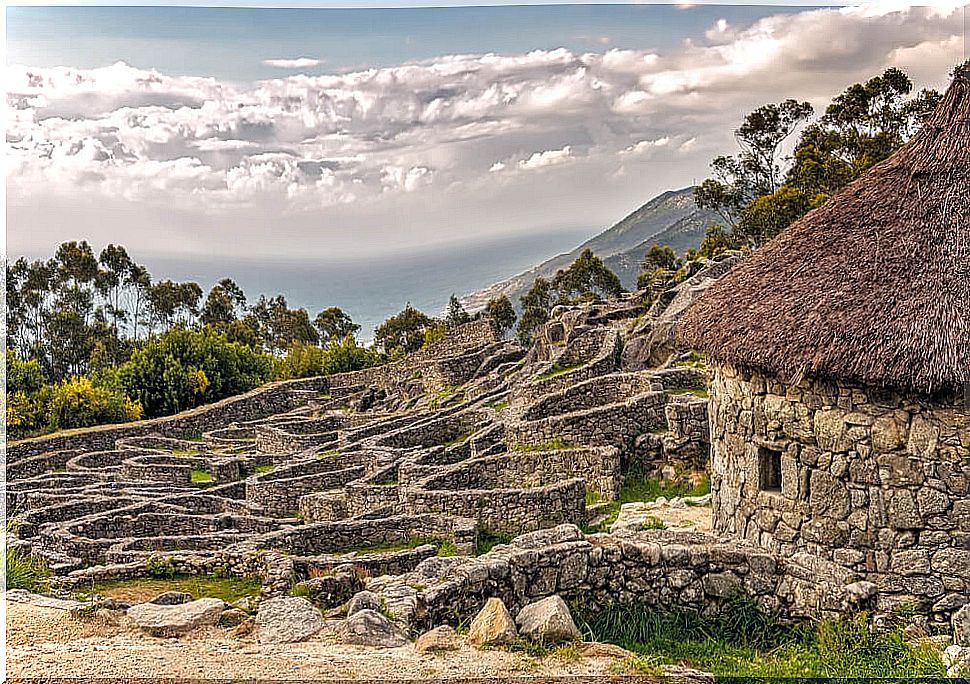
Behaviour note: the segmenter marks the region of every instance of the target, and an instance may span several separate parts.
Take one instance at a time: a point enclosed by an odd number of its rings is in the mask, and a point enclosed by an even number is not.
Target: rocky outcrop
[[[382,614],[372,609],[361,609],[349,616],[340,626],[340,634],[342,643],[381,648],[393,648],[405,645],[408,641],[408,637],[404,630]]]
[[[414,644],[414,649],[419,652],[437,652],[458,650],[461,646],[461,639],[457,634],[453,628],[447,625],[442,625],[427,632],[418,637]]]

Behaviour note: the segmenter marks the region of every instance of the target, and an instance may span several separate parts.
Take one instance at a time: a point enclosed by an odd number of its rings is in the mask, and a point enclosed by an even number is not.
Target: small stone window
[[[763,491],[781,492],[781,451],[763,447],[758,448],[759,468],[759,488]]]

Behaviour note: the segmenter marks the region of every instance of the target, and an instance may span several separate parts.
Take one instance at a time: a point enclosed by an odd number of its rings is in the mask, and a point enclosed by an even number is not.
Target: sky
[[[855,6],[579,5],[382,9],[286,9],[174,7],[10,7],[6,15],[6,132],[7,254],[48,257],[61,240],[124,243],[136,258],[270,260],[307,264],[378,258],[431,250],[448,253],[519,236],[594,234],[662,191],[702,181],[714,156],[736,152],[731,131],[747,110],[792,96],[820,108],[845,86],[898,65],[921,87],[944,88],[951,67],[966,59],[967,0],[943,0],[926,7],[890,0]]]

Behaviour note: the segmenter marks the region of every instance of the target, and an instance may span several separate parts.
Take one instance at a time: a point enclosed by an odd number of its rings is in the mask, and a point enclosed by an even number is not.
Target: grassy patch
[[[125,579],[94,583],[84,586],[82,593],[89,595],[98,594],[120,600],[147,601],[164,592],[171,591],[190,593],[194,598],[216,598],[230,603],[247,596],[259,596],[263,578],[257,576],[229,577],[177,575],[168,579],[149,578]]]
[[[254,469],[254,474],[261,474],[266,473],[271,471],[275,468],[275,464],[269,463],[264,464],[257,464]]]
[[[585,502],[587,507],[592,506],[596,504],[601,503],[603,499],[600,493],[593,489],[588,488],[587,486],[585,496]]]
[[[660,519],[656,517],[650,516],[645,519],[641,526],[641,530],[662,529],[667,529],[667,525]]]
[[[21,589],[35,593],[40,593],[47,590],[50,571],[43,562],[18,549],[7,546],[5,556],[5,583],[6,589]]]
[[[185,441],[196,442],[200,443],[204,442],[203,435],[200,433],[194,435],[184,436],[179,439]]]
[[[665,388],[664,393],[669,396],[688,395],[692,395],[697,397],[706,398],[709,396],[706,388],[697,388],[675,387],[670,388]]]
[[[579,363],[567,366],[562,366],[557,362],[544,372],[533,377],[533,380],[537,381],[547,379],[553,377],[581,368],[587,364],[583,363]]]
[[[171,452],[173,455],[177,455],[192,456],[197,455],[201,453],[199,450],[195,449],[174,448]]]
[[[643,605],[614,604],[585,622],[594,639],[619,645],[637,654],[648,667],[666,663],[681,663],[722,676],[753,677],[823,677],[827,678],[940,677],[944,674],[939,652],[931,649],[913,649],[904,642],[900,629],[883,632],[870,631],[865,614],[795,626],[780,625],[775,616],[744,595],[731,600],[724,614],[712,619],[691,611],[663,611]]]
[[[193,469],[191,473],[191,481],[195,483],[207,483],[212,481],[212,472],[206,469]]]
[[[508,407],[510,403],[506,397],[502,399],[487,403],[486,406],[498,412],[503,410]]]
[[[474,434],[476,430],[472,429],[473,430],[466,431],[462,433],[456,437],[448,441],[443,443],[443,446],[448,447],[454,446],[463,442]]]
[[[704,369],[707,367],[707,359],[706,354],[695,351],[691,351],[689,357],[689,358],[674,363],[674,367],[690,367]]]
[[[501,544],[508,544],[513,538],[511,534],[505,533],[496,533],[485,530],[481,530],[479,533],[476,548],[476,555],[482,555],[488,552],[495,546]]]
[[[442,402],[458,393],[460,386],[458,385],[452,385],[446,387],[437,393],[429,394],[430,398],[429,405],[433,408],[437,408]]]
[[[607,531],[609,527],[616,519],[622,504],[628,503],[653,501],[662,496],[666,498],[703,496],[710,493],[710,477],[705,474],[702,480],[696,484],[685,482],[671,483],[655,478],[650,478],[640,466],[634,466],[625,474],[618,498],[609,504],[603,511],[604,519],[596,526],[584,526],[583,531],[587,534]]]
[[[580,445],[564,440],[557,438],[546,442],[535,444],[520,444],[515,446],[514,450],[520,452],[544,452],[558,450],[578,448]]]

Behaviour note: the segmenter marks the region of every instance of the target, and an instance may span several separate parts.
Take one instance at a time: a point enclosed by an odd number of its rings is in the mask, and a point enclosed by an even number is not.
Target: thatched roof
[[[930,119],[906,145],[820,207],[803,217],[715,284],[690,310],[681,324],[680,341],[706,353],[712,360],[794,378],[804,375],[931,394],[954,391],[970,380],[970,61],[956,70],[954,81]]]

